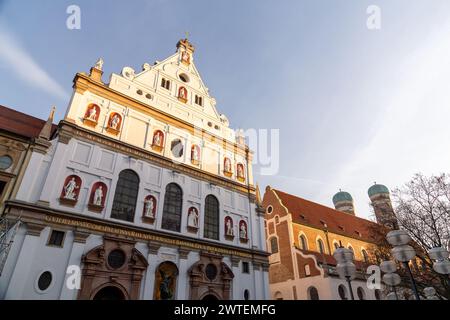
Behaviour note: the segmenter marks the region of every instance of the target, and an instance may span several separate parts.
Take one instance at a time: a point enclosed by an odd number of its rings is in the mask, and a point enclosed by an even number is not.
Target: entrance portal
[[[112,286],[107,286],[98,291],[95,295],[93,299],[94,300],[125,300],[125,298],[121,290],[116,287]]]

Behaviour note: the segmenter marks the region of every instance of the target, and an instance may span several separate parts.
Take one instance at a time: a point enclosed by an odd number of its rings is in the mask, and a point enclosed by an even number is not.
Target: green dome
[[[379,184],[375,184],[368,189],[368,193],[369,197],[370,197],[377,194],[384,194],[382,193],[388,194],[390,193],[388,188],[386,186]]]
[[[351,196],[348,192],[342,191],[340,191],[334,195],[332,199],[333,203],[334,204],[335,204],[342,201],[350,201],[352,202],[353,200]]]

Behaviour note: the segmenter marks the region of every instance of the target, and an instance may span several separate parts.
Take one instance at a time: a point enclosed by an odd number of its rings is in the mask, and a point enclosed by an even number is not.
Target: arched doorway
[[[212,294],[208,294],[201,299],[201,300],[206,301],[216,301],[220,300],[214,295]]]
[[[120,289],[114,286],[106,286],[98,291],[93,298],[93,300],[125,300],[125,296],[124,295]]]

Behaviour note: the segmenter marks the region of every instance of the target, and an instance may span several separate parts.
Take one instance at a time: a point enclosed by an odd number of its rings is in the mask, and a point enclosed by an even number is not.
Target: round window
[[[172,141],[171,146],[171,150],[173,155],[178,158],[182,156],[183,154],[183,145],[181,140],[180,139],[176,139]]]
[[[216,266],[212,264],[209,264],[206,266],[205,273],[208,279],[212,281],[213,280],[215,279],[217,274],[217,270]]]
[[[266,212],[269,214],[271,214],[273,212],[273,208],[270,204],[267,208]]]
[[[122,250],[116,249],[112,251],[111,251],[108,257],[108,262],[109,266],[113,268],[113,269],[117,269],[121,267],[122,267],[125,262],[126,257],[124,252]]]
[[[39,290],[44,291],[48,289],[51,284],[52,280],[52,276],[51,272],[48,271],[44,271],[40,276],[38,280],[38,286]]]
[[[12,164],[12,158],[10,156],[6,155],[0,157],[0,169],[5,170],[9,168]]]

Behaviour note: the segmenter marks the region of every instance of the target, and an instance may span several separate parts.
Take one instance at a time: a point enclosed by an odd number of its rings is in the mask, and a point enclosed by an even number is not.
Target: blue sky
[[[175,43],[188,31],[196,48],[195,62],[220,111],[228,116],[232,127],[271,129],[280,129],[280,166],[277,176],[259,176],[259,166],[255,167],[255,177],[262,189],[268,184],[274,187],[329,206],[333,195],[340,188],[351,193],[355,201],[357,214],[364,217],[371,216],[366,189],[375,181],[392,188],[402,185],[416,172],[431,173],[447,172],[450,161],[450,129],[447,122],[450,117],[450,2],[446,0],[376,0],[214,1],[199,0],[183,1],[160,0],[154,1],[0,1],[0,104],[46,119],[52,104],[57,106],[57,120],[63,117],[71,92],[72,80],[76,72],[88,71],[100,55],[104,60],[105,80],[111,72],[119,72],[126,65],[139,70],[143,63],[163,59],[175,52]],[[66,7],[76,3],[81,9],[81,30],[66,29]],[[366,9],[369,5],[377,5],[381,10],[381,30],[368,30]]]

